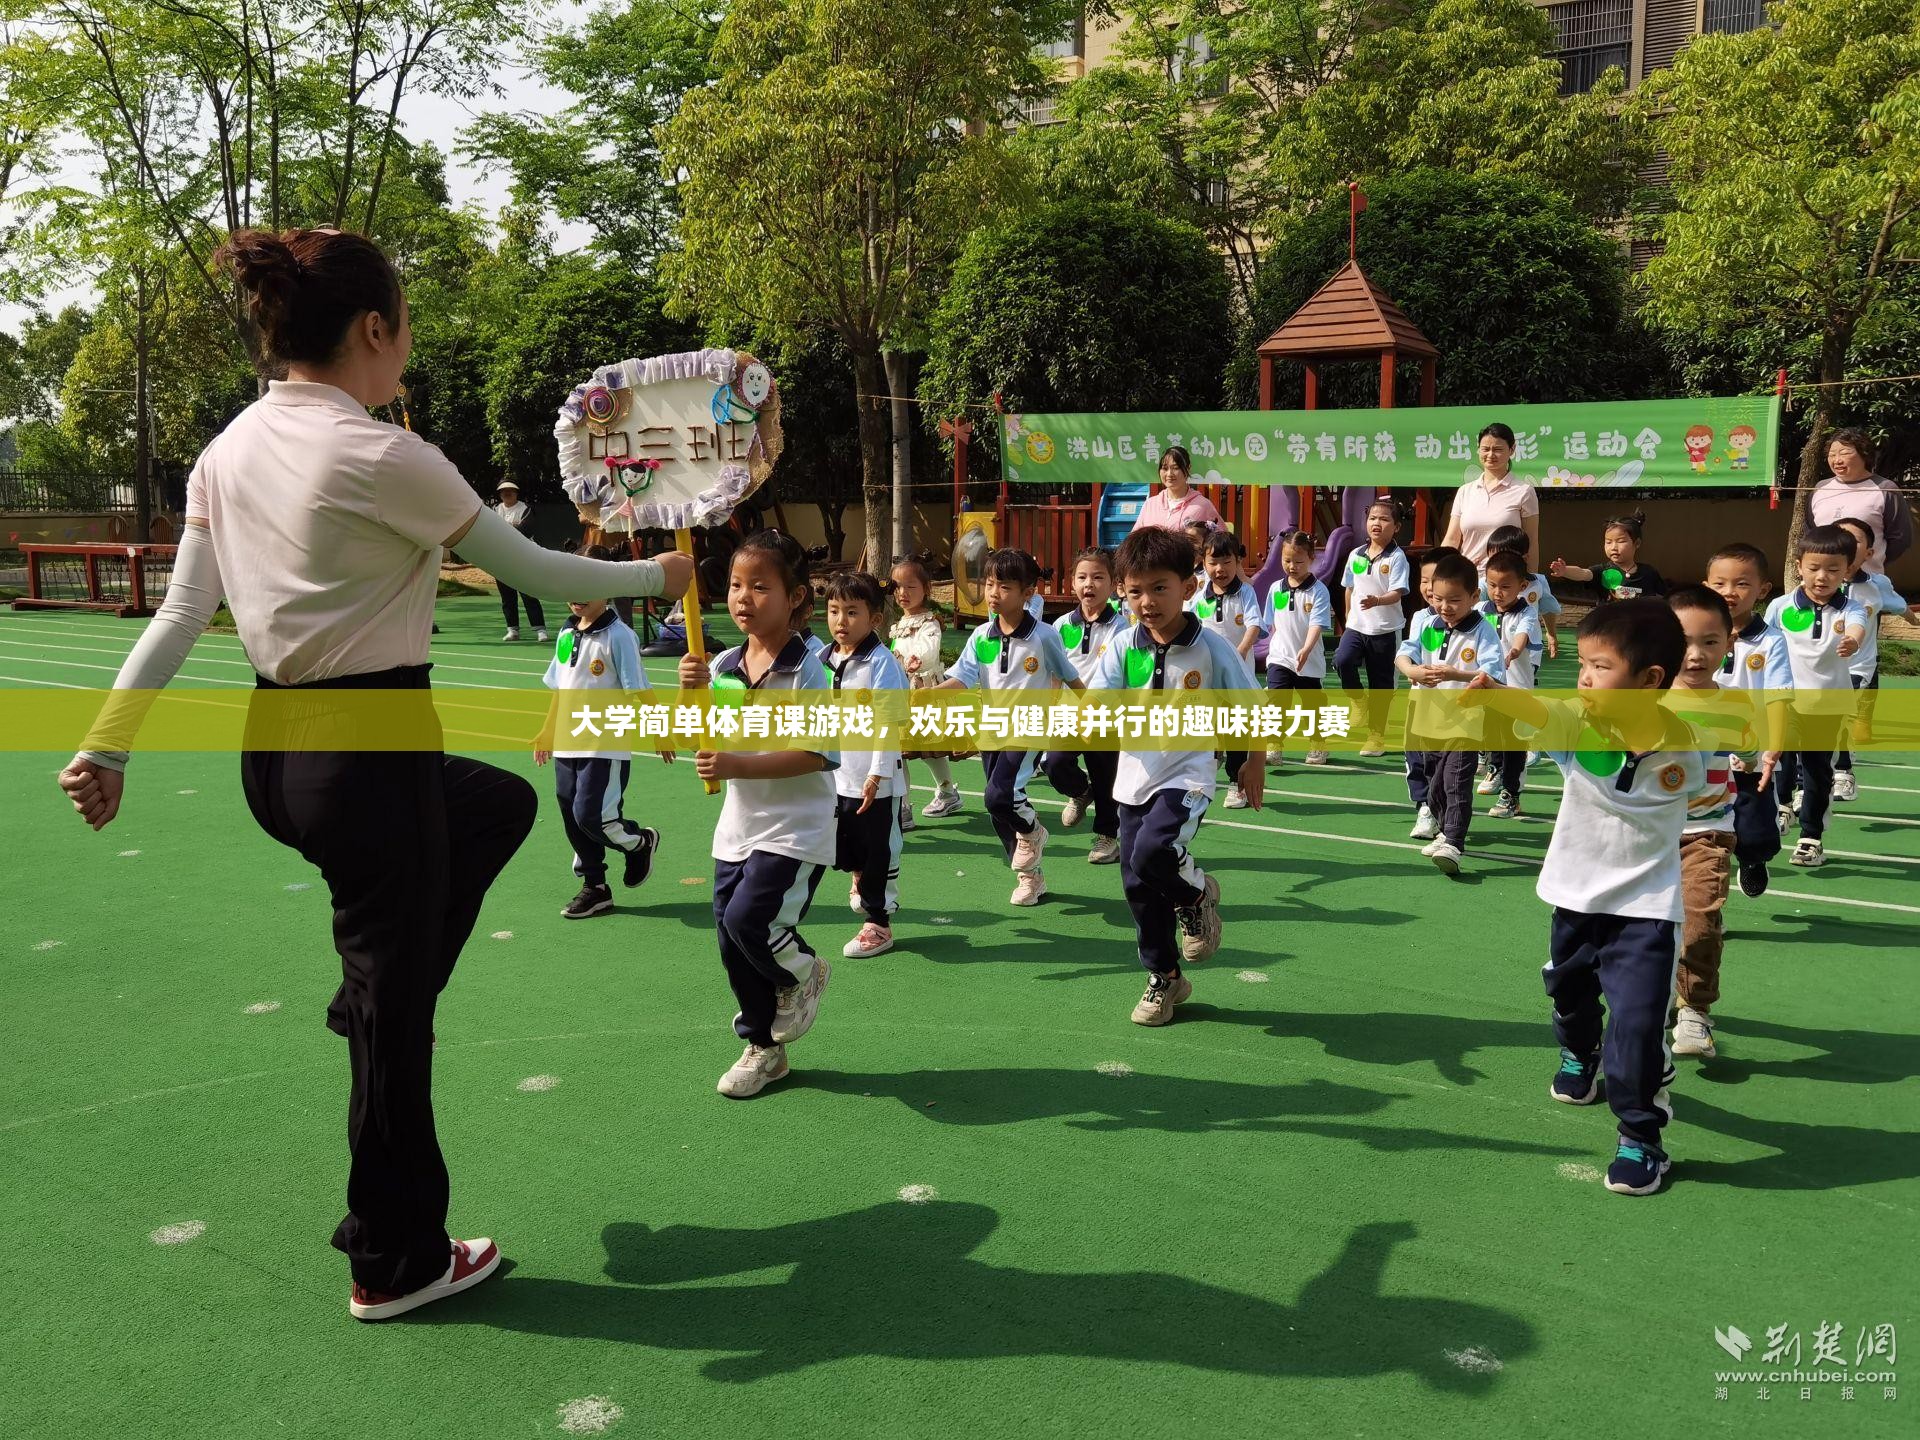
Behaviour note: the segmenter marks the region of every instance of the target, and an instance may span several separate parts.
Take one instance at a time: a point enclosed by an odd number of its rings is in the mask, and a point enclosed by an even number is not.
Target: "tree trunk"
[[[884,397],[885,372],[877,345],[867,343],[854,350],[857,419],[862,468],[862,486],[866,533],[860,567],[876,574],[886,574],[889,491],[889,423]]]
[[[1812,491],[1822,478],[1823,460],[1837,402],[1836,382],[1844,379],[1851,338],[1851,328],[1826,332],[1822,337],[1819,380],[1808,437],[1802,449],[1796,486],[1794,490],[1779,588],[1781,593],[1792,587],[1796,564],[1795,557],[1804,525],[1805,513]]]
[[[153,509],[150,398],[150,353],[151,345],[149,300],[145,274],[136,274],[134,407],[135,439],[134,479],[135,499],[135,544],[147,544],[152,535]]]
[[[889,572],[892,557],[905,558],[913,552],[914,509],[912,495],[912,422],[910,396],[914,369],[910,356],[897,351],[886,351],[883,358],[888,387],[892,436],[892,540],[887,563],[876,572],[884,577]]]

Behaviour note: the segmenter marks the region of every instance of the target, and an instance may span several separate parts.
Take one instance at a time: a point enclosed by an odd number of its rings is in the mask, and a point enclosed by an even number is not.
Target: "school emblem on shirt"
[[[1197,671],[1189,671],[1184,677],[1182,681],[1183,688],[1190,690],[1196,690],[1200,688],[1201,682],[1201,674]]]
[[[1764,657],[1762,653],[1755,651],[1747,656],[1745,663],[1747,670],[1757,672],[1764,667]]]
[[[1023,663],[1023,668],[1026,673],[1031,674],[1037,673],[1039,666],[1038,658],[1034,656],[1028,656]]]
[[[1658,775],[1658,782],[1662,790],[1670,794],[1679,792],[1684,783],[1684,770],[1680,764],[1671,764],[1662,768]]]
[[[1537,603],[1537,592],[1530,590],[1524,596],[1526,603],[1531,604]]]
[[[589,666],[590,672],[593,676],[597,677],[603,674],[606,668],[604,660],[596,658],[591,661]]]
[[[1464,648],[1460,653],[1460,660],[1464,663],[1471,663],[1475,661],[1477,652],[1474,647],[1469,646]]]

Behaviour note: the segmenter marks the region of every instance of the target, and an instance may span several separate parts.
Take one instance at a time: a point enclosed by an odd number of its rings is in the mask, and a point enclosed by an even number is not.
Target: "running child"
[[[1531,576],[1525,560],[1513,551],[1493,551],[1486,563],[1483,585],[1490,598],[1488,617],[1498,631],[1505,685],[1532,690],[1544,643],[1539,614],[1524,596]],[[1516,749],[1492,753],[1490,757],[1498,777],[1498,799],[1489,812],[1489,819],[1512,819],[1521,816],[1520,800],[1526,763],[1526,751]]]
[[[1396,540],[1401,523],[1399,506],[1384,495],[1371,502],[1365,517],[1367,541],[1349,553],[1340,581],[1347,594],[1345,629],[1334,653],[1333,665],[1343,688],[1351,695],[1359,691],[1362,668],[1366,673],[1368,729],[1360,755],[1371,758],[1385,754],[1387,720],[1395,682],[1394,656],[1406,621],[1405,603],[1412,584],[1408,559]]]
[[[1529,571],[1524,597],[1537,612],[1541,620],[1546,658],[1550,660],[1558,658],[1557,627],[1564,609],[1555,596],[1549,578],[1545,573],[1532,569],[1531,540],[1524,528],[1517,526],[1503,526],[1494,530],[1489,538],[1489,553],[1505,550],[1512,551],[1528,563]],[[1483,579],[1481,598],[1486,601],[1487,597]]]
[[[1269,630],[1266,679],[1269,690],[1322,691],[1326,669],[1324,638],[1332,627],[1332,600],[1327,586],[1312,573],[1316,545],[1309,531],[1293,530],[1280,537],[1283,574],[1272,586],[1268,594]],[[1329,753],[1323,749],[1309,749],[1304,760],[1309,765],[1325,765]],[[1274,754],[1277,762],[1283,748],[1276,744]]]
[[[1428,750],[1423,736],[1418,733],[1414,708],[1410,705],[1407,712],[1404,755],[1409,798],[1416,811],[1410,838],[1432,842],[1439,834],[1438,822],[1429,804]],[[1462,553],[1453,547],[1435,546],[1424,552],[1416,569],[1416,583],[1424,606],[1410,618],[1407,636],[1419,636],[1436,627],[1431,590],[1433,569],[1442,559]]]
[[[1613,517],[1606,522],[1603,539],[1604,563],[1594,567],[1568,565],[1558,557],[1547,566],[1549,575],[1592,584],[1599,590],[1601,602],[1640,597],[1657,597],[1666,594],[1666,582],[1654,568],[1639,561],[1638,554],[1643,539],[1644,513],[1637,510],[1629,514]]]
[[[623,805],[631,774],[631,752],[616,749],[552,750],[564,709],[570,710],[572,692],[635,692],[651,690],[641,659],[637,637],[605,599],[569,602],[570,621],[561,632],[542,681],[555,695],[533,760],[538,767],[554,761],[556,795],[573,855],[573,871],[583,886],[561,912],[568,919],[591,918],[614,909],[606,859],[609,848],[623,853],[623,885],[635,889],[648,879],[660,840],[659,832],[624,818]],[[587,549],[585,558],[607,560],[614,558],[604,546]],[[671,750],[662,750],[662,759],[671,763],[675,757]]]
[[[850,907],[866,918],[859,933],[842,948],[845,958],[868,958],[892,950],[891,915],[897,910],[902,838],[900,803],[907,788],[899,749],[845,749],[835,773],[837,835],[835,868],[851,873]],[[876,628],[884,612],[884,597],[878,581],[863,572],[847,571],[831,576],[826,589],[827,626],[836,643],[823,659],[835,693],[908,691],[908,678],[893,653],[882,644]]]
[[[1767,622],[1759,608],[1772,592],[1771,568],[1766,553],[1747,543],[1724,545],[1708,561],[1706,585],[1724,600],[1730,612],[1731,645],[1716,678],[1722,688],[1765,696],[1766,711],[1761,739],[1771,754],[1783,747],[1789,722],[1793,674],[1782,631]],[[1740,888],[1749,899],[1765,895],[1770,881],[1769,864],[1780,852],[1783,822],[1778,818],[1768,782],[1763,783],[1757,771],[1736,766],[1733,772],[1735,860]]]
[[[1219,881],[1201,870],[1188,848],[1209,805],[1216,765],[1211,751],[1128,748],[1119,754],[1115,793],[1119,805],[1122,884],[1136,927],[1139,957],[1150,979],[1130,1018],[1144,1027],[1166,1025],[1193,988],[1182,967],[1202,962],[1218,950],[1222,934]],[[1117,550],[1114,564],[1136,624],[1102,656],[1089,688],[1109,690],[1242,692],[1253,701],[1259,687],[1240,652],[1184,608],[1194,589],[1194,557],[1183,535],[1151,526],[1133,531]],[[1249,754],[1236,778],[1252,809],[1263,800],[1265,756],[1257,750]]]
[[[1635,598],[1595,607],[1578,627],[1579,699],[1548,704],[1523,691],[1500,688],[1473,695],[1527,727],[1564,776],[1563,795],[1535,892],[1553,908],[1548,961],[1542,972],[1561,1056],[1548,1093],[1557,1102],[1584,1107],[1598,1099],[1602,1078],[1618,1127],[1618,1146],[1604,1178],[1608,1191],[1633,1195],[1654,1194],[1671,1165],[1660,1140],[1672,1116],[1666,1019],[1675,984],[1678,930],[1685,916],[1680,843],[1691,799],[1707,787],[1707,764],[1694,729],[1658,703],[1685,661],[1686,636],[1679,619],[1662,600]]]
[[[1057,689],[1062,683],[1075,690],[1084,688],[1067,656],[1058,631],[1037,621],[1027,607],[1041,580],[1038,565],[1031,555],[1010,548],[989,552],[983,567],[985,597],[991,612],[989,618],[974,630],[954,667],[937,688],[1000,691],[1036,691]],[[1025,790],[1041,759],[1038,750],[982,750],[987,809],[1018,880],[1009,902],[1017,906],[1036,906],[1047,892],[1041,861],[1050,832],[1039,822]]]
[[[1799,586],[1769,603],[1765,620],[1782,631],[1793,679],[1793,697],[1789,739],[1773,776],[1782,831],[1792,823],[1795,785],[1802,786],[1799,813],[1801,836],[1788,863],[1814,869],[1824,864],[1824,830],[1830,815],[1833,786],[1833,756],[1845,721],[1855,709],[1850,661],[1866,638],[1866,613],[1859,603],[1843,593],[1843,581],[1857,569],[1854,534],[1837,526],[1815,526],[1802,532],[1797,559]]]
[[[1499,631],[1473,605],[1478,575],[1472,563],[1456,552],[1434,561],[1427,589],[1432,603],[1432,620],[1408,637],[1396,655],[1396,667],[1426,695],[1416,697],[1409,711],[1409,726],[1430,741],[1448,740],[1446,748],[1430,748],[1425,757],[1427,804],[1439,832],[1421,851],[1446,875],[1458,874],[1472,817],[1474,773],[1477,747],[1465,743],[1481,736],[1480,716],[1468,713],[1454,702],[1431,699],[1431,692],[1500,685],[1506,678]]]
[[[1867,625],[1860,649],[1851,657],[1850,674],[1854,688],[1862,692],[1848,740],[1835,757],[1834,800],[1849,803],[1857,798],[1857,784],[1852,768],[1852,743],[1864,743],[1870,731],[1874,703],[1879,686],[1878,654],[1880,621],[1884,614],[1904,615],[1911,610],[1908,601],[1897,592],[1887,574],[1868,570],[1866,562],[1878,546],[1875,530],[1867,520],[1848,517],[1835,522],[1857,538],[1855,570],[1844,590],[1849,598],[1862,606]]]
[[[942,649],[944,624],[930,602],[931,578],[922,562],[909,558],[893,566],[890,579],[901,613],[890,629],[891,647],[900,661],[913,689],[932,689],[946,677]],[[960,812],[964,800],[952,777],[950,761],[947,753],[919,752],[906,755],[903,762],[921,760],[927,765],[935,781],[935,795],[920,811],[923,818],[939,818]],[[901,804],[902,831],[914,829],[910,795],[911,785],[908,765],[903,763],[903,778],[907,780],[908,792]]]
[[[721,958],[738,1006],[733,1029],[747,1043],[740,1058],[720,1079],[716,1088],[730,1098],[748,1098],[790,1073],[786,1046],[805,1035],[814,1023],[831,972],[827,960],[817,958],[798,930],[825,870],[836,861],[835,784],[829,772],[839,767],[839,754],[832,750],[795,749],[769,752],[699,752],[695,765],[702,779],[728,781],[713,844],[715,867],[713,908]],[[689,690],[711,685],[719,703],[746,703],[753,695],[827,690],[827,674],[796,631],[796,617],[812,598],[804,553],[791,537],[767,530],[749,537],[732,555],[726,607],[745,639],[707,663],[689,654],[680,660],[680,684]]]
[[[1724,660],[1732,653],[1732,615],[1723,598],[1705,585],[1683,587],[1669,595],[1669,605],[1681,622],[1686,641],[1685,658],[1664,703],[1716,746],[1706,757],[1706,787],[1690,798],[1680,843],[1684,915],[1677,969],[1677,1005],[1671,1053],[1710,1059],[1716,1056],[1711,1008],[1720,996],[1720,975],[1724,946],[1724,910],[1734,866],[1735,763],[1766,780],[1774,757],[1760,754],[1758,738],[1763,721],[1756,708],[1698,702],[1734,698],[1717,683]]]
[[[1059,618],[1054,627],[1082,686],[1089,684],[1109,646],[1122,642],[1128,624],[1114,595],[1113,560],[1107,550],[1093,546],[1077,553],[1072,571],[1077,607]],[[1054,788],[1067,798],[1061,816],[1063,827],[1074,828],[1091,809],[1094,837],[1087,857],[1090,864],[1105,865],[1119,862],[1118,813],[1113,787],[1119,756],[1118,750],[1090,750],[1083,753],[1063,750],[1046,753],[1041,768]]]
[[[1257,593],[1243,576],[1244,546],[1230,531],[1217,530],[1211,534],[1202,550],[1202,572],[1206,578],[1186,606],[1209,628],[1222,636],[1251,667],[1251,654],[1261,634],[1266,630],[1266,611]],[[1240,810],[1248,804],[1235,779],[1245,759],[1245,752],[1228,752],[1222,757],[1229,783],[1223,808]]]

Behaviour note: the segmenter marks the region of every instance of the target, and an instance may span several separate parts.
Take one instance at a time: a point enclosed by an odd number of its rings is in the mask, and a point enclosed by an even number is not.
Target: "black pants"
[[[1803,796],[1799,814],[1802,838],[1818,840],[1824,838],[1824,829],[1832,807],[1834,760],[1834,744],[1830,737],[1837,733],[1837,723],[1830,716],[1808,717],[1794,715],[1788,738],[1811,738],[1827,741],[1811,749],[1782,751],[1773,776],[1778,806],[1791,807],[1795,787],[1801,788]]]
[[[1429,786],[1428,763],[1431,752],[1421,748],[1418,738],[1410,733],[1407,737],[1405,756],[1405,771],[1410,802],[1417,808],[1427,805],[1429,800]]]
[[[522,597],[518,592],[501,583],[498,587],[505,622],[510,629],[519,629],[519,605],[523,598],[529,622],[537,629],[544,629],[546,625],[542,604],[537,598],[529,594]]]
[[[1672,921],[1587,914],[1555,907],[1552,918],[1549,961],[1542,976],[1554,1010],[1553,1022],[1559,1044],[1582,1060],[1600,1054],[1608,1102],[1624,1137],[1658,1147],[1664,1125],[1672,1119],[1665,1026],[1677,968],[1676,927]]]
[[[1472,817],[1477,756],[1473,750],[1431,750],[1425,754],[1426,802],[1436,819],[1442,836],[1457,847],[1463,847],[1469,830]]]
[[[610,847],[632,852],[641,842],[641,827],[621,813],[630,778],[631,761],[605,757],[573,758],[555,757],[556,796],[563,816],[563,824],[574,854],[573,870],[586,884],[604,885],[607,877],[606,851]]]
[[[1033,831],[1037,823],[1035,813],[1026,793],[1026,787],[1038,766],[1039,752],[1024,750],[982,750],[981,757],[985,773],[985,807],[1009,859],[1013,856],[1016,838]]]
[[[1758,775],[1752,771],[1736,771],[1733,776],[1735,791],[1733,814],[1735,830],[1735,860],[1741,864],[1767,863],[1778,855],[1781,848],[1780,829],[1772,796],[1760,789]]]
[[[1277,664],[1267,666],[1266,678],[1269,691],[1321,692],[1324,688],[1322,677],[1301,676],[1291,669]],[[1230,780],[1238,782],[1238,766],[1247,758],[1243,753],[1225,757]],[[1270,753],[1277,755],[1284,751],[1284,743],[1276,739],[1271,746]],[[1317,741],[1308,741],[1308,750],[1315,749]]]
[[[1399,636],[1393,632],[1371,634],[1358,631],[1350,626],[1344,632],[1336,649],[1333,662],[1342,687],[1350,692],[1359,691],[1363,666],[1368,689],[1367,706],[1370,730],[1377,734],[1385,734],[1396,674],[1394,662]]]
[[[1115,839],[1118,834],[1118,811],[1113,792],[1119,751],[1098,750],[1086,752],[1055,751],[1047,753],[1042,759],[1042,769],[1050,784],[1063,796],[1085,798],[1090,802],[1093,815],[1093,834]]]
[[[858,894],[865,919],[884,928],[890,928],[890,916],[898,907],[898,885],[903,839],[900,821],[900,801],[882,793],[861,813],[862,798],[855,796],[836,796],[836,869],[859,875]]]
[[[435,1004],[472,929],[487,890],[530,832],[538,805],[534,790],[524,779],[469,758],[430,752],[249,751],[241,754],[243,787],[251,812],[266,833],[318,867],[332,894],[334,939],[344,979],[329,1011],[329,1024],[348,1039],[352,1081],[348,1122],[348,1209],[331,1242],[348,1256],[354,1281],[383,1294],[407,1293],[439,1279],[449,1265],[448,1177],[436,1136],[430,1092]],[[381,688],[426,688],[426,666],[351,680]]]
[[[713,910],[722,961],[739,1008],[733,1024],[737,1035],[755,1045],[770,1046],[778,990],[796,985],[810,973],[815,957],[798,930],[824,873],[824,866],[769,852],[754,852],[743,862],[715,860]]]
[[[1153,793],[1143,805],[1119,804],[1122,886],[1136,925],[1139,957],[1144,968],[1158,975],[1178,974],[1181,959],[1176,933],[1176,910],[1193,906],[1202,898],[1205,876],[1187,850],[1211,799],[1203,792],[1164,790]]]
[[[1491,753],[1490,757],[1499,775],[1500,794],[1518,799],[1522,792],[1526,765],[1526,751],[1501,751]]]

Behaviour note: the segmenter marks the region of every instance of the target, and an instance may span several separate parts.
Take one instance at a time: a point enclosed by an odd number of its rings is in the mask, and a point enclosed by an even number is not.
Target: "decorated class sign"
[[[1359,410],[1013,414],[1004,417],[1003,470],[1007,481],[1033,483],[1144,483],[1154,479],[1160,457],[1171,446],[1184,446],[1191,455],[1196,485],[1433,487],[1456,488],[1480,478],[1476,437],[1490,422],[1505,422],[1517,435],[1512,478],[1542,488],[1707,488],[1769,485],[1775,475],[1780,401],[1775,395],[1549,405],[1498,405]]]

